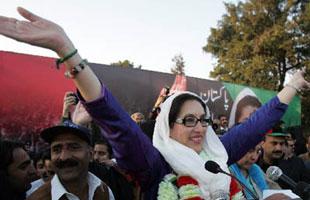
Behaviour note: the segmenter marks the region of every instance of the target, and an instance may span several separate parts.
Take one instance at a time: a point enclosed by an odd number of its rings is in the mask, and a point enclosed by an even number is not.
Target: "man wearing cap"
[[[278,166],[282,171],[286,175],[296,182],[304,181],[305,182],[310,183],[310,174],[305,167],[304,163],[298,157],[294,156],[288,159],[284,159],[285,150],[287,143],[286,139],[288,135],[283,132],[284,131],[280,130],[274,130],[269,132],[265,137],[265,139],[262,145],[263,149],[263,153],[257,164],[265,171],[271,166]],[[285,183],[281,181],[278,182],[282,189],[294,189]]]
[[[71,200],[87,199],[88,200],[107,199],[114,200],[114,197],[110,189],[97,177],[88,171],[88,166],[91,159],[91,149],[90,145],[91,141],[90,137],[90,133],[87,128],[74,124],[70,121],[65,121],[63,124],[46,129],[41,134],[42,138],[51,145],[51,159],[53,167],[56,173],[52,180],[46,183],[32,194],[28,199],[32,200],[37,199],[43,199],[62,200],[66,199]]]

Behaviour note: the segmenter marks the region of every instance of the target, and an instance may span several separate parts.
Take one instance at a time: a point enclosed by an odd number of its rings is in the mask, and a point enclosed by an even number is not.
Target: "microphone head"
[[[222,171],[220,167],[215,161],[210,160],[205,163],[205,168],[206,170],[215,174],[216,174]]]
[[[283,173],[281,169],[279,167],[275,166],[271,166],[267,169],[266,173],[267,177],[274,181],[277,181]]]
[[[230,198],[229,193],[223,190],[216,190],[216,191],[211,194],[210,193],[211,199],[212,200],[229,200]]]

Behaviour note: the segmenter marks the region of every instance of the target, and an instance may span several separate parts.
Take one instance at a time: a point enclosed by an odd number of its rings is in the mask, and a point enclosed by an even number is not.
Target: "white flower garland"
[[[190,184],[182,185],[179,189],[176,185],[177,177],[175,174],[171,173],[166,175],[163,179],[163,180],[159,185],[158,194],[157,199],[160,200],[180,200],[178,199],[184,200],[192,198],[203,199],[201,191],[198,185],[198,183],[196,184]],[[190,178],[193,180],[195,179]]]
[[[163,180],[159,185],[158,194],[157,199],[160,200],[178,200],[178,194],[177,187],[172,183],[176,181],[177,177],[173,174],[171,173],[166,175]]]
[[[185,184],[178,188],[176,184],[178,178],[175,174],[171,173],[166,175],[165,175],[159,186],[157,199],[160,200],[176,200],[197,199],[203,199],[202,197],[202,193],[198,185],[196,184]],[[242,190],[237,193],[231,197],[231,200],[245,200]],[[193,180],[195,179],[189,178],[187,179],[189,180]]]

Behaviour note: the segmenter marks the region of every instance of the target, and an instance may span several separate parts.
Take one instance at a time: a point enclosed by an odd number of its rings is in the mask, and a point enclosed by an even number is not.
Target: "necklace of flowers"
[[[162,200],[203,200],[202,193],[196,180],[189,176],[178,176],[178,178],[175,174],[171,173],[165,176],[159,185],[157,200]],[[242,191],[238,186],[238,185],[234,179],[232,179],[230,187],[231,199],[232,200],[236,200],[245,199],[243,195]]]
[[[198,185],[198,182],[194,179],[189,176],[181,176],[177,177],[175,174],[171,173],[166,175],[163,179],[163,180],[159,185],[157,200],[178,200],[180,199],[183,200],[203,200],[201,191]]]

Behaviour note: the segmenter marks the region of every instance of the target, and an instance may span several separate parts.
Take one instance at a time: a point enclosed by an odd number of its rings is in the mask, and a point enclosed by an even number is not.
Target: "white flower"
[[[171,182],[167,181],[162,181],[159,185],[159,187],[157,199],[160,200],[178,200],[178,194],[176,186],[174,186]]]

